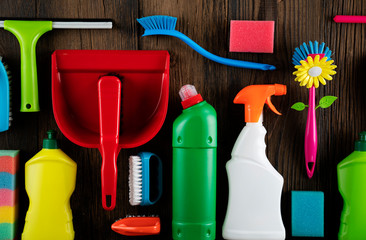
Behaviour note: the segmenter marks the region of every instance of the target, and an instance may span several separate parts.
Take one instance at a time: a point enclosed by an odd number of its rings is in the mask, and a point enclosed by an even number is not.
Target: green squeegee
[[[38,112],[39,110],[37,73],[36,58],[36,45],[39,38],[45,33],[54,29],[112,29],[112,22],[108,21],[100,22],[64,22],[42,21],[38,21],[8,20],[0,21],[0,28],[3,28],[9,31],[15,35],[19,41],[21,54],[21,103],[20,112]]]

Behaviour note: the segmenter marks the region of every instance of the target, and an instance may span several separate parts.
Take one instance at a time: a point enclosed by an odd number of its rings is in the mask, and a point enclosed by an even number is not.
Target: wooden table
[[[116,234],[109,227],[114,221],[127,215],[160,215],[162,222],[161,236],[147,237],[142,239],[171,239],[172,194],[171,187],[172,151],[171,144],[172,122],[182,112],[178,92],[182,84],[194,84],[203,97],[216,108],[218,116],[217,196],[217,239],[221,239],[221,231],[226,211],[228,187],[225,165],[230,158],[231,150],[238,135],[244,125],[244,115],[243,106],[233,104],[233,98],[243,88],[251,84],[264,84],[279,83],[288,85],[288,92],[286,97],[273,97],[274,104],[284,116],[276,116],[266,106],[264,113],[264,125],[268,131],[266,138],[268,159],[284,178],[282,201],[282,214],[286,229],[287,239],[291,239],[290,190],[324,191],[325,195],[325,239],[336,239],[342,205],[342,200],[338,191],[336,165],[353,151],[354,142],[366,125],[364,110],[366,106],[365,40],[366,26],[361,24],[336,24],[331,19],[337,14],[366,15],[366,0],[361,0],[261,0],[197,0],[193,1],[151,0],[70,0],[58,1],[36,0],[1,0],[0,5],[0,16],[4,18],[51,19],[113,19],[114,25],[113,30],[54,30],[41,37],[37,46],[37,54],[41,111],[37,113],[20,113],[20,58],[19,45],[15,37],[7,31],[0,31],[0,53],[8,64],[13,74],[13,108],[14,120],[10,130],[0,134],[0,149],[21,149],[20,189],[19,204],[20,209],[19,226],[21,232],[29,202],[24,187],[24,163],[40,150],[47,130],[54,129],[59,132],[58,137],[62,150],[78,163],[77,185],[71,201],[76,239],[133,239]],[[79,147],[65,138],[59,130],[53,116],[51,100],[51,53],[57,49],[79,49],[168,50],[171,56],[169,109],[164,125],[155,138],[148,143],[136,149],[123,149],[118,158],[118,186],[117,207],[112,212],[104,211],[101,204],[100,181],[101,157],[98,150]],[[333,58],[338,66],[335,79],[317,90],[317,101],[326,94],[340,97],[329,109],[317,109],[318,135],[318,150],[316,170],[313,179],[307,179],[304,161],[304,136],[307,111],[298,112],[289,108],[297,101],[307,102],[308,92],[296,83],[292,74],[294,70],[291,60],[295,47],[310,40],[324,41],[334,52]],[[128,202],[128,156],[141,151],[151,151],[162,157],[164,168],[164,192],[162,198],[156,205],[149,207],[132,207]],[[160,14],[172,15],[178,18],[176,29],[186,34],[207,50],[220,56],[249,61],[261,62],[276,65],[278,70],[272,72],[234,68],[217,64],[201,56],[179,40],[162,36],[141,38],[143,30],[136,20],[141,17]],[[229,53],[230,20],[275,20],[274,54]]]

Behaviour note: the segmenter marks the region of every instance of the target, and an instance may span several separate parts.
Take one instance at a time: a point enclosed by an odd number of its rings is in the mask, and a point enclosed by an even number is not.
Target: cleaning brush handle
[[[218,56],[209,52],[203,48],[191,39],[182,33],[176,30],[165,30],[159,29],[157,30],[145,30],[145,32],[142,36],[157,35],[165,35],[172,36],[178,38],[184,42],[188,45],[193,49],[203,56],[209,59],[218,63],[226,65],[235,67],[251,69],[266,70],[275,70],[276,68],[275,66],[267,64],[257,63],[225,58]]]
[[[314,86],[309,89],[309,104],[307,120],[306,126],[305,137],[305,158],[306,168],[307,174],[309,178],[312,178],[314,172],[316,160],[317,148],[317,128],[316,124],[315,103],[315,88]]]
[[[336,15],[333,19],[335,22],[340,23],[366,23],[366,16],[354,15]]]
[[[21,62],[21,104],[20,111],[25,112],[35,112],[39,111],[38,88],[37,70],[36,61],[36,45],[39,38],[45,33],[52,30],[52,21],[30,21],[8,20],[4,20],[4,29],[9,31],[14,34],[17,38],[19,42],[20,46]]]
[[[116,202],[117,177],[117,162],[118,148],[118,144],[116,144],[111,141],[103,141],[102,148],[101,146],[100,150],[102,157],[101,177],[102,195],[102,205],[105,210],[112,210],[115,208]]]
[[[119,151],[119,131],[120,119],[121,83],[118,77],[114,76],[104,76],[100,78],[98,85],[99,114],[100,132],[100,145],[99,149],[101,153],[102,157],[101,179],[102,183],[102,202],[104,210],[113,210],[115,206],[116,202],[117,174],[117,158]]]

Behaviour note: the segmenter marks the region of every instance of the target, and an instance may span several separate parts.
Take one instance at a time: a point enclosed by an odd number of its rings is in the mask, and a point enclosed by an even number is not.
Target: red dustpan
[[[169,55],[167,51],[135,51],[113,50],[56,50],[52,56],[52,90],[53,110],[56,121],[63,134],[70,140],[78,145],[89,148],[98,148],[103,158],[101,173],[102,183],[102,197],[103,209],[112,210],[115,206],[117,179],[117,171],[116,162],[119,151],[123,148],[130,148],[137,147],[151,140],[158,132],[163,124],[167,111],[169,87]]]

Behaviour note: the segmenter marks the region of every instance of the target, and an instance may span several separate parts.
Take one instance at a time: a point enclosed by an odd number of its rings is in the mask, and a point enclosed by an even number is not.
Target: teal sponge
[[[319,191],[292,191],[291,195],[292,207],[291,211],[292,223],[292,236],[299,237],[324,237],[324,193]]]

